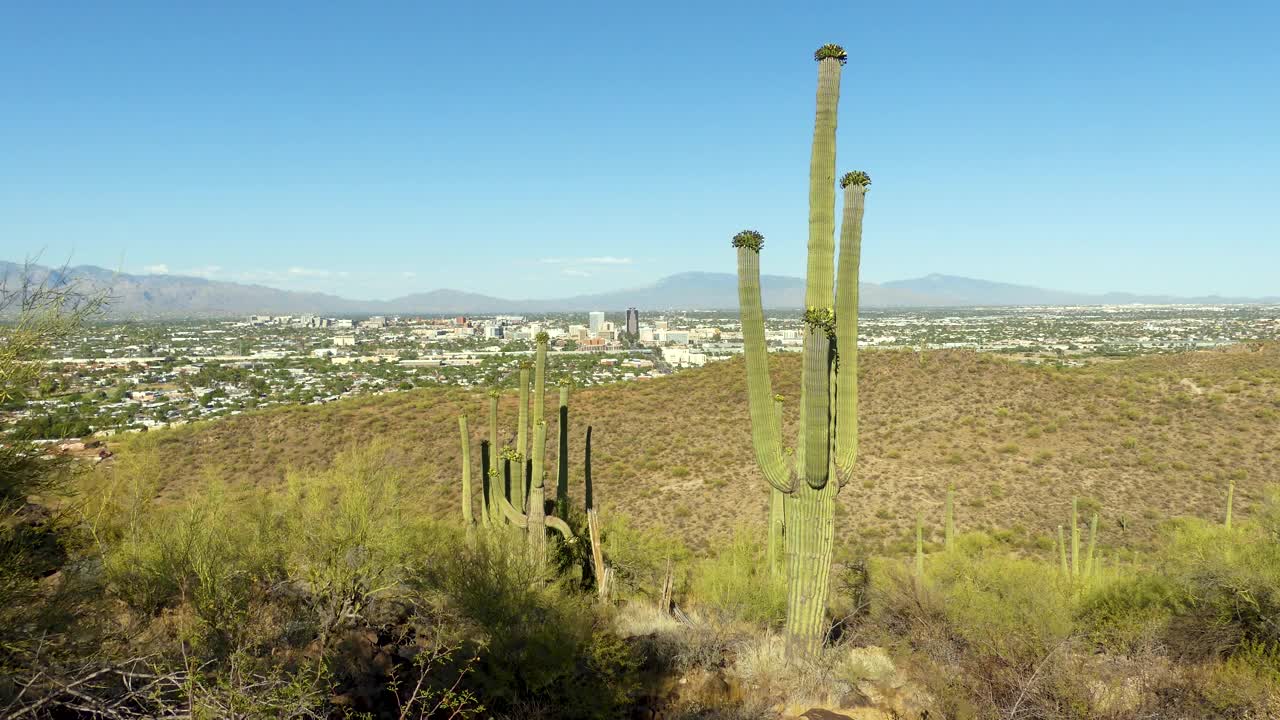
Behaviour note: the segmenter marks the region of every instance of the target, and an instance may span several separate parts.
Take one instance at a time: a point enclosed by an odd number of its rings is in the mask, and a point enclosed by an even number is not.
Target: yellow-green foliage
[[[246,628],[246,613],[265,587],[286,579],[301,583],[309,601],[310,618],[324,634],[343,616],[359,611],[371,597],[393,585],[400,568],[437,533],[432,523],[401,517],[398,482],[388,459],[388,446],[378,443],[340,453],[330,470],[291,475],[285,492],[247,491],[236,497],[220,478],[207,478],[180,503],[156,504],[151,501],[153,457],[141,452],[116,468],[111,480],[85,506],[101,545],[109,590],[143,615],[188,604],[197,617],[196,638],[221,644],[228,651]]]
[[[685,585],[690,553],[677,534],[640,526],[629,516],[611,509],[604,515],[603,546],[607,564],[614,569],[616,588],[622,596],[638,596],[656,599],[660,593],[667,567],[668,560],[672,561],[677,590]]]
[[[275,657],[264,668],[279,692],[324,692],[324,683],[362,682],[343,650],[362,627],[405,633],[412,653],[437,646],[457,649],[452,660],[438,662],[422,692],[446,693],[453,679],[462,677],[457,692],[474,692],[490,708],[509,713],[515,707],[574,718],[615,718],[636,689],[636,659],[586,595],[522,551],[523,543],[511,533],[479,533],[469,542],[459,526],[435,523],[403,510],[402,481],[390,459],[391,445],[377,443],[348,449],[326,470],[290,474],[284,490],[251,490],[234,497],[220,481],[208,480],[179,503],[152,504],[146,453],[118,466],[112,485],[98,488],[84,515],[94,517],[103,556],[108,590],[131,608],[141,626],[161,627],[169,616],[186,617],[177,630],[199,665],[209,658],[227,668],[243,657]],[[323,659],[307,683],[281,671],[282,656],[290,651],[310,657],[319,648]],[[209,680],[202,676],[192,680],[206,705],[230,702],[230,687],[197,685]],[[370,616],[391,611],[397,625],[384,629]]]
[[[975,717],[1027,715],[1058,718],[1139,717],[1139,708],[1153,717],[1269,717],[1280,708],[1280,563],[1280,500],[1274,493],[1247,519],[1228,530],[1216,520],[1185,519],[1173,524],[1163,542],[1139,563],[1098,569],[1084,582],[1072,582],[1059,571],[1053,558],[1021,557],[981,533],[964,534],[953,551],[928,556],[923,579],[918,579],[906,559],[881,559],[871,562],[872,610],[863,632],[914,656],[944,716]],[[1099,685],[1112,682],[1086,659],[1101,654],[1114,663],[1127,659],[1147,669],[1145,690],[1130,697],[1125,715],[1116,715],[1115,699],[1098,692]],[[1169,666],[1170,658],[1186,664]]]
[[[1236,523],[1230,530],[1215,522],[1188,520],[1176,526],[1169,541],[1157,556],[1157,570],[1166,577],[1183,604],[1175,620],[1172,640],[1185,647],[1208,655],[1231,656],[1247,653],[1269,658],[1274,670],[1280,670],[1280,567],[1280,497],[1272,490],[1256,519]]]
[[[747,530],[739,528],[731,542],[713,557],[697,562],[693,568],[690,583],[690,596],[700,609],[714,611],[726,619],[780,626],[786,615],[786,580],[781,574],[770,572],[763,543]]]
[[[529,557],[522,538],[511,533],[482,533],[470,544],[459,544],[414,568],[412,584],[425,597],[438,599],[445,614],[455,619],[453,628],[464,648],[478,657],[471,679],[487,702],[504,707],[522,703],[529,714],[554,713],[555,717],[614,718],[636,690],[637,659],[594,609],[589,595],[577,593],[558,581],[545,566]],[[530,707],[529,695],[538,699]]]

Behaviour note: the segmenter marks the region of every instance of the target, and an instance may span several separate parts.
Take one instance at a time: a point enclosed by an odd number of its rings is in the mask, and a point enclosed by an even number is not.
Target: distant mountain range
[[[37,277],[57,284],[76,279],[91,288],[108,291],[112,297],[107,313],[114,318],[232,317],[253,314],[289,314],[312,313],[328,315],[395,314],[445,314],[619,310],[633,306],[648,310],[698,310],[737,309],[737,276],[727,273],[686,272],[665,277],[652,284],[631,289],[553,299],[507,299],[449,289],[432,290],[383,301],[352,300],[329,294],[281,290],[269,287],[171,275],[130,275],[92,266],[80,266],[61,271],[38,266],[32,269]],[[919,278],[860,286],[862,307],[939,307],[1049,305],[1280,303],[1280,297],[1252,298],[1147,296],[1127,293],[1085,294],[935,274]],[[777,309],[802,307],[805,281],[801,278],[768,275],[761,277],[764,306]],[[22,265],[0,261],[0,277],[11,280],[24,270]]]

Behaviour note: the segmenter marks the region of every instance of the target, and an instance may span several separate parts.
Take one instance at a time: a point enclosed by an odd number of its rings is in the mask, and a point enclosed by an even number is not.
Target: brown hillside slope
[[[1058,524],[1066,521],[1073,493],[1101,514],[1106,545],[1134,546],[1150,538],[1159,521],[1179,515],[1221,516],[1228,481],[1237,480],[1237,512],[1247,514],[1266,483],[1280,483],[1280,344],[1125,360],[1071,371],[1035,368],[968,351],[907,352],[872,351],[861,354],[861,448],[859,476],[839,495],[838,534],[844,539],[902,548],[916,511],[924,511],[938,540],[945,486],[955,484],[959,527],[1016,528],[1010,540],[1043,548]],[[644,524],[675,528],[697,549],[727,538],[737,525],[763,527],[767,493],[750,451],[744,366],[739,359],[655,380],[576,391],[571,401],[571,494],[581,501],[581,448],[585,427],[594,424],[594,468],[598,497]],[[276,409],[159,433],[124,446],[122,456],[154,442],[165,469],[165,497],[172,498],[213,474],[239,485],[280,485],[287,468],[323,468],[342,447],[383,437],[397,443],[413,505],[434,515],[456,514],[459,483],[458,412],[468,412],[476,448],[486,431],[484,394],[451,389],[425,389],[322,406]],[[799,355],[775,356],[775,389],[788,397],[787,424],[794,429],[798,393]],[[548,392],[549,484],[554,489],[555,392]],[[508,392],[501,409],[504,438],[515,428],[515,392]]]

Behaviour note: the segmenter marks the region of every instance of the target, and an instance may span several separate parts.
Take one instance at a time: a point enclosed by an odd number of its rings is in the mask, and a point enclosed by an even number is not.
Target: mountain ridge
[[[615,310],[633,306],[649,310],[729,310],[737,308],[737,278],[734,274],[692,271],[673,274],[646,285],[620,290],[548,299],[511,299],[448,288],[412,293],[387,300],[355,300],[320,292],[296,291],[189,276],[160,274],[135,275],[87,265],[61,269],[32,265],[29,269],[37,280],[60,284],[78,280],[91,289],[109,292],[108,318],[141,318],[227,317],[251,314],[290,314],[309,313],[339,315],[384,314],[451,314],[517,312],[577,312],[602,309]],[[872,308],[1143,304],[1280,304],[1280,297],[1248,298],[1211,296],[1185,297],[1120,292],[1088,294],[934,273],[917,278],[878,283],[860,283],[861,306]],[[773,309],[801,308],[803,304],[804,279],[790,276],[764,275],[761,279],[764,305]],[[26,266],[0,260],[0,285],[25,270]]]

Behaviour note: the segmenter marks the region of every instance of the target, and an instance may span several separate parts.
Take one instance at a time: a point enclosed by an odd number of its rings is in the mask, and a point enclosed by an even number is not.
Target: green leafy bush
[[[692,571],[690,593],[698,607],[718,613],[722,618],[762,624],[773,627],[780,626],[786,614],[786,579],[783,573],[771,574],[763,544],[744,529],[739,529],[728,546],[721,549],[715,556],[698,562]]]

